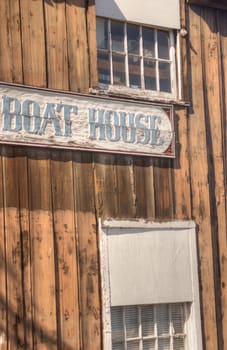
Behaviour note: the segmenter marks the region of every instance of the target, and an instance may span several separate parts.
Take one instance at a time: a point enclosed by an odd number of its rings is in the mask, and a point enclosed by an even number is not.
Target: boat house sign
[[[0,121],[0,142],[4,143],[63,148],[77,149],[117,153],[122,153],[140,155],[174,157],[174,136],[172,116],[172,108],[168,106],[128,102],[85,95],[76,95],[69,93],[63,93],[4,85],[0,85],[1,108]]]

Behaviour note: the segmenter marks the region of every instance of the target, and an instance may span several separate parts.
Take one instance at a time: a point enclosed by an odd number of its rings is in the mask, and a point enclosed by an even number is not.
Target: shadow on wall
[[[18,276],[14,270],[13,266],[7,262],[7,283],[11,285],[10,292],[10,297],[7,293],[8,286],[3,282],[3,278],[1,278],[0,294],[0,349],[20,349],[33,350],[39,343],[47,349],[53,349],[76,350],[72,346],[63,341],[62,341],[60,332],[57,326],[57,319],[56,322],[56,329],[51,331],[46,330],[44,325],[28,316],[27,313],[35,315],[39,313],[39,308],[32,302],[32,310],[28,306],[25,299],[28,297],[24,291],[24,283],[26,283],[23,276],[22,287],[18,282]],[[1,260],[0,271],[1,276],[5,276],[4,263],[2,265],[2,260],[4,256],[3,252],[0,251]]]

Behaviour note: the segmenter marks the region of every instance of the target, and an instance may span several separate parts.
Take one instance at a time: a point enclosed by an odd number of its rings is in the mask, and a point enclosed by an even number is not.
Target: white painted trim
[[[195,222],[191,220],[185,221],[181,220],[164,222],[156,222],[147,221],[142,219],[134,220],[121,220],[109,219],[101,222],[102,229],[103,228],[133,228],[156,229],[177,229],[175,230],[184,229],[193,229],[197,226],[195,226]]]

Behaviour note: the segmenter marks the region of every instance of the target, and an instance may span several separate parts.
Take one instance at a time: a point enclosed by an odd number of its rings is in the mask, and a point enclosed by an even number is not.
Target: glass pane
[[[166,338],[168,339],[158,339],[158,350],[170,350],[170,338]]]
[[[127,38],[128,52],[134,54],[139,54],[139,26],[128,24],[127,27]]]
[[[121,22],[115,21],[111,21],[111,27],[112,45],[112,50],[122,52],[124,52],[124,24]]]
[[[152,339],[148,340],[144,340],[143,343],[143,350],[155,350],[155,339]]]
[[[157,89],[156,84],[156,62],[152,60],[148,59],[144,59],[144,75],[145,85],[145,89],[151,90],[155,90]]]
[[[135,306],[127,306],[129,307],[125,307],[125,317],[126,333],[126,337],[129,338],[133,338],[138,337],[138,331],[139,327],[138,318],[138,308]]]
[[[109,54],[106,52],[102,52],[98,51],[98,69],[99,83],[106,84],[110,84],[110,71],[109,58]]]
[[[182,338],[174,338],[173,341],[173,350],[184,350],[185,348],[184,343],[184,339]]]
[[[113,66],[113,83],[116,84],[121,85],[125,85],[125,56],[123,55],[117,54],[113,54],[112,58]]]
[[[118,343],[122,343],[124,340],[124,334],[123,315],[123,308],[121,307],[112,307],[111,310],[111,319],[112,337],[112,343],[114,344]],[[117,345],[120,346],[119,344]],[[117,347],[116,349],[118,349]]]
[[[153,57],[154,59],[155,55],[154,42],[155,42],[154,37],[154,29],[147,28],[143,27],[142,29],[143,43],[143,55],[146,57]]]
[[[127,350],[140,350],[139,341],[130,341],[128,342],[127,343]]]
[[[174,334],[184,333],[184,308],[182,304],[175,304],[171,305],[171,316],[174,332]]]
[[[112,345],[112,350],[125,350],[124,342],[120,343],[117,343]]]
[[[107,49],[109,48],[108,41],[108,22],[106,19],[98,18],[97,19],[97,39],[97,47],[100,49]]]
[[[168,305],[164,304],[161,304],[156,306],[157,327],[158,335],[170,334],[169,333],[169,318],[168,309]]]
[[[129,83],[131,88],[140,88],[141,86],[141,79],[140,62],[140,58],[137,56],[131,56],[131,54],[128,58],[129,70]]]
[[[142,335],[143,337],[147,336],[151,336],[154,335],[154,316],[153,307],[151,306],[145,306],[141,307],[141,317],[142,331]]]
[[[170,64],[165,62],[159,62],[159,68],[160,86],[160,91],[167,92],[171,92],[171,87],[170,70]]]
[[[169,32],[163,31],[158,30],[158,57],[161,58],[165,59],[169,59]]]

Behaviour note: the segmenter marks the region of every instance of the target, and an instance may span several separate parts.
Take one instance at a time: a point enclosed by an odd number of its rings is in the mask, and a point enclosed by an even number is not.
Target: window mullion
[[[109,56],[110,64],[110,82],[112,86],[113,84],[113,69],[112,52],[112,44],[111,27],[111,21],[112,20],[108,19],[108,33],[109,49],[109,54],[110,58]]]
[[[156,85],[157,91],[160,91],[160,87],[159,70],[158,53],[158,40],[157,29],[155,29],[155,60],[156,76]]]
[[[172,317],[172,307],[173,306],[169,305],[168,310],[169,326],[170,343],[170,350],[173,350],[173,332]]]
[[[157,314],[156,305],[153,306],[154,310],[153,308],[154,312],[154,327],[155,343],[155,350],[158,350],[158,338],[157,323]]]
[[[123,307],[123,320],[124,334],[124,344],[125,350],[127,350],[127,338],[126,329],[125,314],[125,307]]]
[[[141,76],[141,88],[144,89],[145,89],[144,72],[144,65],[143,48],[143,41],[142,30],[142,26],[140,26],[139,33],[139,39],[140,55],[140,60]]]
[[[142,350],[143,350],[142,334],[142,329],[141,314],[141,306],[138,306],[138,310],[139,324],[139,340],[140,338],[139,343],[139,349]]]
[[[125,69],[126,81],[126,85],[128,88],[130,84],[129,79],[129,73],[128,56],[128,51],[127,34],[127,23],[124,23],[124,45],[125,61]]]

